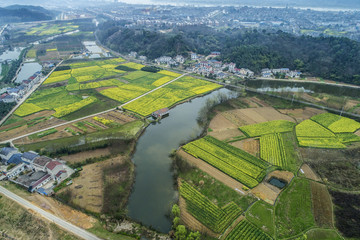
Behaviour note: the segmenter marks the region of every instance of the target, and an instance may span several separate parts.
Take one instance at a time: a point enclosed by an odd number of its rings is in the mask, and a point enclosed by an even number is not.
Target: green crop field
[[[273,206],[262,201],[256,201],[258,202],[254,203],[246,213],[246,219],[250,221],[252,223],[257,227],[272,236],[274,236],[275,232],[275,230],[274,215],[275,211]]]
[[[256,240],[271,240],[272,238],[261,230],[246,220],[242,220],[227,236],[224,240],[238,240],[242,239],[247,240],[247,239]]]
[[[255,187],[265,177],[267,170],[271,165],[242,150],[220,141],[210,136],[207,136],[203,138],[189,143],[182,147],[184,150],[193,156],[201,159],[242,183],[248,187],[251,188]]]
[[[298,163],[298,158],[295,152],[294,137],[292,132],[287,133],[279,133],[264,135],[260,137],[260,155],[262,159],[272,164],[280,167],[283,169],[293,171],[297,171]]]
[[[312,120],[331,130],[332,132],[337,133],[352,133],[359,129],[360,129],[360,123],[354,120],[344,117],[330,113],[324,113],[312,117],[311,120]]]
[[[305,120],[296,126],[296,133],[298,141],[300,146],[304,147],[327,148],[347,148],[342,142],[344,140],[339,139],[334,133],[316,122],[311,120]]]
[[[278,199],[276,203],[275,210],[275,223],[277,235],[280,239],[290,237],[298,234],[316,225],[312,211],[311,189],[309,181],[305,179],[295,178],[292,182],[281,194]]]
[[[194,216],[197,220],[216,233],[220,233],[224,232],[227,227],[238,217],[239,217],[242,211],[234,202],[231,202],[225,206],[221,208],[216,205],[185,181],[182,181],[180,188],[180,192],[181,196],[185,199],[186,203],[186,207],[190,214]]]
[[[55,133],[58,132],[56,129],[48,129],[50,130],[46,130],[39,133],[30,135],[29,138],[30,139],[36,139],[44,137]]]
[[[77,30],[79,26],[67,23],[64,22],[64,23],[55,24],[51,23],[43,23],[35,27],[30,28],[28,32],[26,32],[26,35],[35,35],[39,36],[54,35],[60,34],[72,31]]]
[[[208,82],[203,80],[192,78],[184,77],[172,83],[133,102],[124,106],[125,109],[135,112],[143,116],[147,116],[155,111],[166,107],[170,107],[188,98],[211,91],[221,87],[221,85],[216,84]],[[161,80],[162,78],[158,79]]]
[[[292,122],[284,120],[276,120],[272,121],[261,123],[243,126],[239,128],[240,130],[250,137],[255,137],[268,134],[277,133],[288,132],[293,131],[293,129],[296,124]]]

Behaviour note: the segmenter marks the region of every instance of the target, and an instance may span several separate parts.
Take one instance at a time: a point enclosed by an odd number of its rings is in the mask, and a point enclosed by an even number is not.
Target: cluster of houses
[[[45,156],[41,156],[35,152],[31,151],[23,153],[19,152],[16,148],[10,147],[5,147],[0,150],[1,168],[0,180],[8,180],[27,188],[29,192],[37,192],[44,195],[50,195],[54,192],[52,189],[74,173],[74,170],[69,167],[62,161],[53,159]]]
[[[132,51],[128,56],[132,58],[137,58],[142,61],[145,62],[147,61],[147,57],[143,55],[138,56],[137,52]]]
[[[17,102],[36,84],[40,81],[41,76],[41,72],[39,71],[38,71],[26,80],[23,80],[19,86],[13,87],[4,88],[0,90],[0,102],[9,103]]]
[[[179,64],[183,64],[185,62],[185,58],[183,56],[179,55],[177,55],[177,56],[173,58],[168,56],[162,56],[156,59],[155,58],[155,63],[159,64],[159,65],[161,64],[169,66],[178,66]]]
[[[291,70],[288,68],[271,69],[265,68],[266,69],[262,69],[261,74],[262,77],[265,78],[272,78],[279,74],[283,75],[286,78],[299,78],[302,73],[299,71],[295,70]]]

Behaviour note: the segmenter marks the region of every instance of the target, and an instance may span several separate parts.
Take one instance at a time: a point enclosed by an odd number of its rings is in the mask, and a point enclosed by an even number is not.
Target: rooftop
[[[49,162],[46,166],[48,169],[53,170],[56,166],[61,165],[62,165],[60,162],[56,161],[53,161]]]
[[[48,157],[44,156],[39,156],[41,157],[37,157],[35,158],[33,163],[38,165],[41,166],[47,166],[45,165],[52,161],[52,159]]]
[[[33,161],[36,157],[39,157],[39,155],[33,152],[25,152],[24,154],[23,152],[22,158],[26,159],[27,160]]]
[[[10,147],[5,147],[1,149],[0,154],[6,156],[8,156],[11,152],[16,151],[18,151],[14,148]]]

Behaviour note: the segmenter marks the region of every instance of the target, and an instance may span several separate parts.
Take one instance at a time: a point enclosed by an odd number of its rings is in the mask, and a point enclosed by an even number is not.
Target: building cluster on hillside
[[[282,75],[286,78],[299,78],[302,73],[299,71],[295,70],[291,70],[288,68],[271,69],[265,68],[266,69],[262,69],[261,74],[262,77],[265,78],[272,78],[277,76],[278,75]]]
[[[53,159],[45,156],[41,156],[35,152],[31,151],[23,153],[19,152],[16,148],[10,147],[5,147],[0,150],[1,168],[0,176],[0,180],[8,180],[27,188],[29,192],[37,192],[44,195],[51,195],[53,192],[53,188],[69,177],[74,173],[74,170],[69,167],[62,161]]]
[[[22,81],[20,85],[15,87],[10,87],[4,88],[0,90],[0,102],[9,103],[17,102],[22,99],[23,96],[36,84],[40,81],[41,76],[41,72],[39,71],[37,72],[27,79]]]
[[[155,63],[160,64],[158,65],[163,64],[169,66],[178,66],[179,64],[183,64],[185,62],[185,58],[183,56],[179,55],[177,55],[177,56],[173,58],[168,56],[162,56],[158,58],[155,59]]]

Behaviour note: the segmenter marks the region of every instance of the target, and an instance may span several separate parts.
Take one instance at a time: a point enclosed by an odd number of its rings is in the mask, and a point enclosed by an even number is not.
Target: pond
[[[35,72],[40,71],[42,70],[42,66],[38,63],[36,62],[32,62],[34,63],[24,63],[20,70],[18,75],[15,81],[17,83],[21,83],[22,81],[27,79],[32,76]]]
[[[284,188],[287,184],[287,182],[283,180],[273,177],[272,176],[268,182],[270,184],[274,186],[275,186],[280,189]]]
[[[0,62],[7,60],[17,60],[19,58],[20,54],[23,49],[24,48],[15,48],[11,50],[6,50],[6,51],[0,54]]]
[[[128,216],[135,220],[139,221],[147,226],[151,226],[157,230],[166,233],[170,231],[171,227],[171,221],[168,216],[171,210],[171,206],[177,199],[177,193],[174,189],[174,183],[171,168],[172,160],[168,157],[172,150],[177,149],[182,141],[187,140],[191,137],[199,136],[202,130],[196,120],[200,109],[203,107],[207,99],[212,98],[219,93],[229,94],[232,91],[225,89],[221,89],[212,93],[177,106],[170,110],[169,116],[163,119],[158,123],[148,127],[138,141],[135,152],[132,159],[136,166],[136,176],[132,194],[129,199],[128,208]]]

